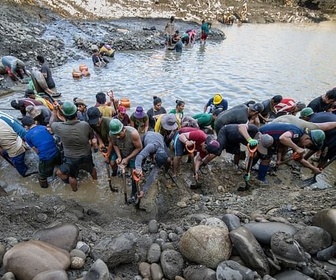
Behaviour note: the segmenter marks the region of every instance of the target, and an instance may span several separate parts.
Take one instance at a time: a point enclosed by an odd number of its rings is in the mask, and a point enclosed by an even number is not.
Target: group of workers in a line
[[[176,29],[175,22],[175,17],[171,16],[170,20],[166,24],[164,32],[165,36],[165,43],[168,49],[173,50],[177,52],[182,52],[183,46],[184,45],[194,44],[196,40],[196,37],[197,33],[195,29],[189,29],[181,35],[179,31],[179,30]],[[207,22],[204,20],[202,20],[200,42],[204,44],[206,41],[210,32],[211,27],[211,23]]]
[[[311,101],[307,107],[302,102],[276,95],[259,103],[251,101],[228,108],[228,102],[220,94],[216,94],[204,105],[203,112],[190,116],[185,116],[184,111],[185,102],[177,99],[175,108],[167,112],[162,105],[162,100],[158,97],[153,97],[153,107],[146,112],[142,106],[137,106],[135,111],[128,116],[125,106],[117,106],[112,92],[105,93],[99,92],[96,96],[96,104],[88,108],[83,100],[76,98],[72,101],[58,102],[51,110],[40,102],[38,97],[28,90],[24,99],[11,101],[19,104],[23,116],[22,125],[8,114],[0,113],[0,144],[2,157],[6,154],[22,176],[28,171],[24,161],[24,154],[27,148],[26,143],[39,154],[39,180],[41,187],[48,187],[48,177],[52,176],[54,167],[58,165],[56,173],[63,181],[70,184],[73,191],[77,191],[78,187],[77,177],[81,168],[90,173],[93,179],[98,179],[92,156],[92,146],[94,151],[104,151],[105,161],[111,165],[112,176],[116,176],[118,167],[130,167],[136,176],[141,177],[143,160],[150,158],[159,168],[164,166],[167,172],[172,166],[172,177],[178,176],[182,155],[190,155],[194,177],[198,181],[199,170],[224,151],[234,155],[234,162],[237,166],[245,153],[241,148],[241,144],[256,149],[254,156],[254,164],[259,163],[257,179],[265,183],[272,157],[276,154],[276,164],[280,165],[284,161],[288,150],[292,150],[296,160],[316,174],[321,172],[324,163],[334,157],[336,152],[336,87]],[[307,159],[317,151],[322,151],[317,167]],[[132,176],[132,199],[136,198],[136,181]],[[62,144],[62,149],[55,144],[55,136]],[[49,110],[49,114],[43,112]],[[299,113],[300,117],[295,116]]]
[[[44,83],[48,86],[45,88],[43,88],[43,91],[50,95],[56,94],[56,86],[50,69],[45,59],[42,55],[37,55],[36,58],[37,65],[36,69],[42,73],[44,81],[38,81],[33,74],[35,70],[31,72],[27,70],[24,62],[16,57],[14,56],[9,55],[1,57],[0,70],[0,74],[7,74],[14,82],[19,81],[17,82],[25,83],[24,77],[31,78],[31,82],[29,85],[30,89],[37,92],[36,87],[40,88],[40,83]]]

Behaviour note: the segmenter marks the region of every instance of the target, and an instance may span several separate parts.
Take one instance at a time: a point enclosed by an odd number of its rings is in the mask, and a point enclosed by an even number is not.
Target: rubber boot
[[[267,173],[269,168],[269,165],[261,165],[260,163],[259,167],[257,179],[265,183],[267,183],[266,178]]]

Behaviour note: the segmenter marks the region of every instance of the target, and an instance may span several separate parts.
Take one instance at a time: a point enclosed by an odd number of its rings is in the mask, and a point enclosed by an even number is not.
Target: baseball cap
[[[301,118],[311,116],[313,113],[314,115],[314,112],[312,108],[308,107],[305,107],[307,108],[302,109],[300,113],[300,116]]]
[[[274,141],[273,137],[268,134],[263,134],[259,132],[255,137],[258,142],[257,149],[261,154],[266,155],[268,154],[268,148],[272,146],[274,142]]]
[[[122,106],[119,106],[118,109],[119,113],[124,114],[126,113],[126,107]]]
[[[161,124],[164,129],[167,130],[176,130],[178,127],[176,115],[171,113],[172,114],[167,114],[162,116],[161,120]]]
[[[159,149],[156,153],[155,156],[155,160],[158,167],[160,168],[167,163],[168,157],[168,156],[167,152],[163,149]]]
[[[253,104],[249,104],[249,108],[254,111],[260,113],[264,110],[264,108],[263,104],[259,103],[255,103]]]
[[[34,120],[33,117],[29,116],[24,116],[21,121],[22,125],[25,126],[30,126],[36,122]]]
[[[213,139],[213,137],[212,136],[208,136],[205,141],[206,147],[207,152],[210,154],[214,154],[218,156],[219,156],[221,152],[220,149],[220,145],[218,141]]]
[[[305,130],[306,134],[308,131],[308,134],[312,141],[315,146],[320,149],[323,146],[325,138],[325,132],[319,129],[309,130],[307,127]]]
[[[100,117],[101,117],[101,113],[97,107],[90,107],[87,111],[87,115],[89,119],[88,122],[91,125],[97,125]]]

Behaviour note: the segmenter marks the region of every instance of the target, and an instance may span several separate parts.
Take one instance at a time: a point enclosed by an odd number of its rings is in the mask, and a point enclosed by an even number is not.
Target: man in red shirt
[[[199,129],[187,127],[183,127],[185,128],[180,129],[175,139],[174,145],[175,155],[173,165],[173,177],[176,177],[180,162],[183,155],[189,153],[192,158],[194,174],[196,181],[197,179],[197,174],[202,161],[206,158],[208,154],[213,154],[220,155],[220,144],[210,136],[209,136],[203,131]],[[196,154],[196,160],[193,159]]]

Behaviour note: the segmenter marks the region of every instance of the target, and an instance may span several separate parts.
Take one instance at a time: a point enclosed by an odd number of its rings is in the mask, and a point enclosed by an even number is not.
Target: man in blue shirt
[[[208,110],[208,113],[212,113],[213,111],[217,109],[222,109],[220,110],[224,111],[228,109],[228,101],[223,98],[221,94],[215,94],[213,98],[210,98],[204,107],[204,112],[205,114]]]
[[[25,116],[22,120],[23,126],[27,128],[26,139],[27,144],[38,154],[39,158],[39,164],[38,168],[39,174],[39,183],[42,188],[48,188],[48,183],[47,178],[53,175],[54,167],[61,163],[61,159],[60,154],[53,137],[49,132],[45,126],[40,125],[36,125],[36,124],[33,118],[29,116]]]
[[[268,134],[273,138],[274,142],[272,146],[267,149],[258,146],[258,155],[261,160],[258,173],[258,180],[265,182],[266,180],[266,175],[269,168],[270,161],[273,154],[277,153],[277,164],[281,163],[289,147],[290,148],[299,155],[297,159],[301,164],[310,169],[316,174],[321,173],[321,169],[313,165],[303,157],[305,150],[304,148],[314,148],[321,149],[325,138],[325,134],[322,130],[318,129],[311,130],[307,129],[303,130],[299,127],[295,125],[286,123],[270,123],[262,126],[259,130],[262,134]]]

